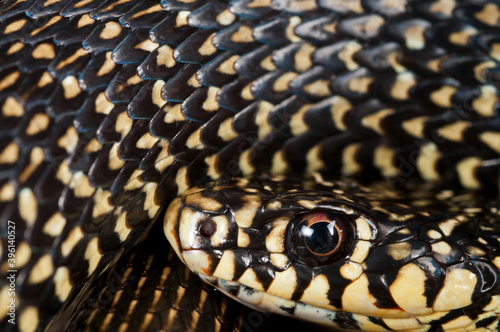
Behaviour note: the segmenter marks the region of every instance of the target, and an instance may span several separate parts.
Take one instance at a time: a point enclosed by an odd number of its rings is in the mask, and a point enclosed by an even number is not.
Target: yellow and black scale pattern
[[[323,199],[291,198],[295,189],[280,189],[281,180],[274,178],[246,190],[236,178],[268,173],[295,176],[316,174],[317,184],[308,188],[367,216],[381,218],[370,224],[351,226],[353,243],[342,262],[350,267],[328,273],[295,272],[296,288],[283,293],[283,299],[340,310],[329,319],[342,327],[377,331],[394,330],[436,331],[447,330],[498,331],[500,294],[498,223],[500,156],[499,68],[500,52],[500,4],[496,1],[470,0],[236,0],[231,2],[198,0],[5,0],[0,7],[0,185],[1,256],[0,329],[30,331],[45,329],[61,311],[80,300],[79,291],[95,290],[75,312],[69,328],[139,330],[226,330],[243,323],[208,287],[199,285],[198,295],[190,294],[192,278],[164,241],[160,250],[148,236],[155,237],[167,206],[177,195],[188,193],[175,201],[180,211],[200,208],[188,198],[210,199],[205,212],[222,216],[272,200],[239,197],[229,208],[219,196],[255,192],[280,197],[299,213],[314,211]],[[227,292],[236,297],[232,282],[244,275],[249,287],[265,293],[273,286],[268,272],[281,273],[288,263],[297,272],[301,263],[276,256],[261,267],[233,267],[243,262],[225,259]],[[17,325],[8,324],[8,220],[16,226]],[[248,230],[238,231],[237,248],[263,250],[263,238],[269,255],[284,255],[277,242],[270,252],[261,220],[241,217]],[[350,176],[365,182],[386,177],[390,189],[402,187],[406,195],[328,181]],[[210,256],[210,266],[194,266],[206,270],[209,283],[222,283],[212,277],[224,254]],[[201,195],[191,188],[214,180],[230,185]],[[425,289],[424,295],[406,291],[397,276],[415,274],[415,291]],[[362,310],[346,299],[353,289],[368,305]],[[400,298],[415,296],[422,320]],[[273,234],[274,242],[293,218],[285,212],[283,222]],[[171,231],[174,248],[185,232]],[[439,273],[424,268],[433,259],[439,267]],[[465,278],[470,292],[455,292]],[[303,298],[309,287],[323,296]],[[296,312],[289,302],[283,312],[292,315]],[[277,203],[261,211],[283,210]],[[146,239],[144,244],[127,256],[123,255]],[[128,278],[136,267],[142,275]],[[457,303],[445,292],[457,293]],[[436,186],[415,182],[418,177]],[[230,210],[214,209],[218,202]],[[119,285],[111,289],[113,277]]]

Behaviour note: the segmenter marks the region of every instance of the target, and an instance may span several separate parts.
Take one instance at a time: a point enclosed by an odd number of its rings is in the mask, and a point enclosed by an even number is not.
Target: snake
[[[286,327],[279,321],[272,326],[263,323],[273,313],[288,317],[292,328],[316,329],[314,323],[338,330],[383,331],[498,331],[500,327],[500,65],[500,2],[491,0],[0,0],[0,328],[4,331],[249,331]]]

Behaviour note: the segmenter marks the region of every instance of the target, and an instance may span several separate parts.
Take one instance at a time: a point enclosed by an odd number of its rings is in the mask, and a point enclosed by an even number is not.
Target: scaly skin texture
[[[24,1],[8,0],[0,4],[0,220],[2,250],[0,255],[0,329],[43,330],[63,311],[98,288],[114,270],[120,271],[134,250],[158,225],[171,201],[191,188],[213,181],[228,182],[230,178],[275,174],[301,178],[317,171],[330,181],[348,176],[367,183],[385,177],[391,190],[400,186],[434,194],[447,188],[450,197],[475,197],[461,195],[469,189],[485,197],[468,207],[498,213],[500,126],[498,106],[499,8],[497,1],[469,0],[401,1],[333,0],[238,0],[230,2],[157,0],[30,0]],[[139,302],[121,302],[118,296],[95,322],[83,310],[75,313],[103,329],[115,329],[124,316],[120,329],[173,329],[173,321],[186,328],[175,298],[167,306],[173,310],[150,309],[160,318],[158,324],[147,323],[147,315],[132,315]],[[15,325],[8,323],[11,298],[16,301]],[[10,293],[8,275],[15,274],[15,295]],[[414,184],[421,179],[436,185],[439,189]],[[495,254],[487,250],[488,262],[496,266]],[[177,280],[164,288],[179,289]]]
[[[461,197],[431,190],[389,191],[382,186],[364,187],[356,183],[294,182],[290,179],[273,178],[252,180],[239,180],[223,185],[194,188],[172,202],[165,216],[165,232],[171,244],[185,263],[204,280],[241,302],[250,306],[336,328],[375,331],[405,330],[410,331],[451,330],[463,328],[495,331],[498,327],[500,272],[497,265],[500,258],[499,233],[494,229],[500,220],[497,208],[485,198]],[[332,258],[324,261],[310,248],[300,251],[301,241],[304,237],[304,221],[317,225],[326,220],[342,232],[338,239],[339,247],[332,251]],[[330,238],[318,244],[331,250],[338,240]],[[325,228],[319,228],[325,232],[336,232]]]

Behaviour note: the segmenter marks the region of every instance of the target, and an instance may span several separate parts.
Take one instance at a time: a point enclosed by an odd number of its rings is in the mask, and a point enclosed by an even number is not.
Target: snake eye
[[[339,212],[325,211],[313,211],[304,214],[300,214],[294,217],[290,223],[287,236],[288,240],[288,247],[292,254],[299,260],[309,265],[323,265],[333,263],[346,255],[348,251],[352,246],[352,241],[350,222],[349,218],[345,215]]]

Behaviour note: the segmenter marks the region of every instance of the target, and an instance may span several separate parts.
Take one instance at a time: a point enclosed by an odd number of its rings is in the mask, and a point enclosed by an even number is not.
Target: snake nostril
[[[201,236],[208,238],[212,236],[216,231],[217,227],[217,225],[213,219],[209,218],[201,222],[199,229],[199,232]]]

